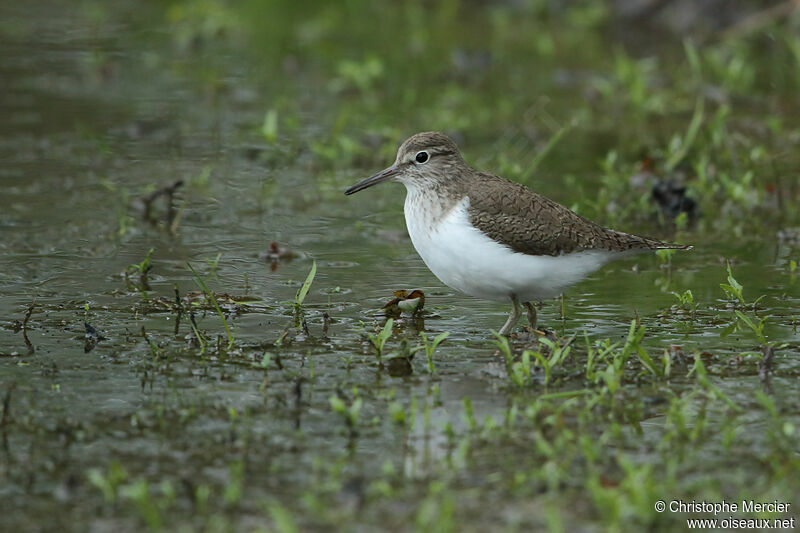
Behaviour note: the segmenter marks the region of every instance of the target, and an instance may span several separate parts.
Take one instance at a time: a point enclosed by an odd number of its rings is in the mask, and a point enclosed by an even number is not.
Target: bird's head
[[[457,179],[459,173],[452,170],[462,166],[466,167],[455,142],[446,135],[439,132],[422,132],[414,135],[402,143],[398,150],[394,164],[378,173],[358,182],[346,190],[344,194],[349,195],[386,181],[397,181],[403,183],[408,189],[429,185],[440,184],[452,179]]]

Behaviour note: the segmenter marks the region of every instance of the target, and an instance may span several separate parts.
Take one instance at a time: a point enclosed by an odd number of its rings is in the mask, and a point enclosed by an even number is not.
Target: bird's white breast
[[[556,296],[566,289],[621,254],[602,250],[583,251],[555,256],[534,256],[515,252],[509,247],[495,241],[471,225],[468,212],[469,198],[465,197],[454,206],[443,209],[435,197],[422,194],[409,186],[404,208],[407,227],[414,247],[430,270],[446,285],[470,295],[484,299],[506,301],[513,293],[522,301],[539,300]]]

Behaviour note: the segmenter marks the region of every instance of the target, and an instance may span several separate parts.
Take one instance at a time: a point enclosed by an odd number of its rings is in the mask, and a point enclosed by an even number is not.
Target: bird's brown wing
[[[649,238],[610,230],[594,223],[553,201],[532,191],[521,184],[488,174],[480,174],[480,179],[470,180],[468,187],[469,207],[468,211],[472,224],[489,237],[511,248],[517,252],[533,255],[556,255],[587,250],[606,250],[619,252],[668,248],[689,248],[686,246],[664,242]]]

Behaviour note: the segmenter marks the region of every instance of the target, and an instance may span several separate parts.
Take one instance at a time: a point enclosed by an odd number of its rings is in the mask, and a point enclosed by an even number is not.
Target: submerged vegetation
[[[8,80],[0,142],[6,193],[0,201],[0,286],[0,487],[11,512],[0,517],[1,530],[299,531],[337,529],[457,531],[685,530],[689,518],[728,518],[705,513],[658,511],[658,502],[791,502],[789,512],[733,513],[742,518],[789,519],[800,516],[800,410],[796,401],[800,364],[800,208],[800,12],[790,4],[733,3],[725,17],[706,18],[693,2],[675,2],[650,14],[612,2],[285,2],[190,0],[128,4],[88,0],[72,7],[0,6],[0,78]],[[438,284],[415,255],[403,232],[401,188],[387,187],[356,200],[343,198],[343,187],[389,164],[401,139],[428,129],[445,130],[459,142],[469,164],[527,184],[602,224],[694,244],[693,252],[666,250],[613,265],[539,311],[547,331],[491,336],[504,319],[505,307],[458,296]]]

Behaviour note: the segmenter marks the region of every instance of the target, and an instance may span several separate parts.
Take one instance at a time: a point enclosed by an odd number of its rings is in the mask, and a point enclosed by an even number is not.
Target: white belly
[[[445,213],[438,213],[413,191],[409,189],[404,208],[407,226],[413,245],[429,269],[446,285],[472,296],[490,300],[507,301],[513,293],[522,301],[540,300],[557,296],[569,286],[579,281],[611,260],[624,254],[598,250],[578,252],[556,256],[533,256],[515,252],[510,248],[491,239],[470,224],[468,212],[469,198],[464,198],[455,208]]]

